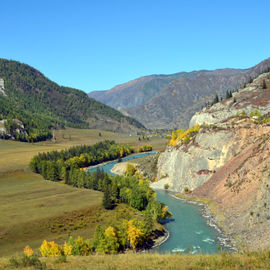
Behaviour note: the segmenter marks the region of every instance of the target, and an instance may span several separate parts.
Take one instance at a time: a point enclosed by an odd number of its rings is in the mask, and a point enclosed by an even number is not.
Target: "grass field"
[[[101,203],[103,194],[97,191],[74,188],[60,183],[46,181],[39,175],[33,173],[28,169],[28,165],[32,157],[39,152],[43,152],[67,148],[74,145],[85,144],[94,144],[105,139],[114,140],[119,143],[129,144],[136,146],[148,143],[153,145],[154,150],[162,150],[165,148],[166,140],[158,137],[153,137],[148,142],[138,140],[138,136],[94,130],[67,129],[55,131],[55,142],[43,142],[32,144],[12,141],[0,140],[0,211],[1,215],[0,230],[0,256],[9,255],[22,250],[25,245],[29,244],[35,248],[39,246],[43,239],[54,240],[62,242],[67,239],[69,234],[83,236],[87,238],[91,237],[97,224],[105,224],[118,215],[122,216],[125,211],[125,206],[121,205],[113,211],[106,211],[101,207]]]
[[[45,152],[47,151],[64,149],[74,145],[87,144],[94,144],[100,141],[105,140],[114,140],[118,143],[132,145],[137,147],[137,146],[145,144],[151,144],[154,150],[161,151],[165,150],[166,144],[166,139],[158,137],[153,137],[148,141],[139,141],[138,136],[132,135],[115,133],[111,132],[96,130],[79,129],[75,129],[67,128],[69,129],[55,131],[55,141],[53,142],[49,141],[32,144],[13,141],[0,140],[0,174],[2,173],[25,169],[28,165],[32,157],[36,154],[40,152]],[[98,136],[100,132],[102,136]]]
[[[230,270],[241,270],[270,269],[270,253],[268,250],[263,252],[239,254],[226,254],[226,253],[214,255],[171,255],[149,254],[131,254],[109,255],[98,255],[82,257],[68,257],[66,263],[57,263],[55,258],[42,258],[41,260],[46,262],[47,269],[63,269],[67,270],[80,269],[87,270],[85,269],[102,270],[157,270],[161,269],[166,270],[215,270],[225,269]],[[0,261],[0,269],[8,269],[9,259],[2,258]],[[32,268],[23,268],[26,269],[34,269]]]

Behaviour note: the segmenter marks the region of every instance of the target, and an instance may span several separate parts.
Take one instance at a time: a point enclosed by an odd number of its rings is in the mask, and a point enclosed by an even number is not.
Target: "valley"
[[[113,210],[104,209],[104,195],[107,191],[103,184],[106,177],[95,185],[91,182],[94,176],[84,177],[88,182],[81,183],[79,169],[84,167],[83,163],[90,165],[86,161],[72,168],[76,155],[64,160],[66,150],[72,146],[74,150],[81,145],[91,145],[108,140],[140,150],[147,145],[160,153],[153,158],[145,156],[134,161],[134,174],[142,185],[148,186],[147,177],[151,180],[150,187],[156,189],[162,189],[156,191],[158,199],[163,200],[172,209],[174,216],[165,226],[172,234],[165,243],[152,251],[195,254],[204,253],[217,253],[219,244],[224,251],[233,252],[237,249],[246,254],[246,250],[256,251],[262,248],[269,249],[269,211],[268,167],[269,99],[268,86],[270,78],[270,73],[263,73],[222,101],[209,105],[191,117],[189,130],[176,129],[170,137],[165,131],[160,134],[141,130],[120,133],[101,129],[65,128],[52,129],[52,139],[34,143],[20,142],[12,140],[0,140],[0,187],[4,194],[1,198],[0,210],[4,217],[0,227],[0,254],[5,257],[14,254],[20,254],[25,246],[30,245],[36,252],[44,239],[62,244],[71,236],[86,239],[94,239],[99,225],[111,230],[116,230],[118,236],[126,220],[137,220],[138,224],[145,224],[139,209],[145,209],[134,199],[137,195],[141,196],[145,191],[139,191],[132,201],[121,191]],[[214,255],[210,257],[198,255],[195,260],[205,261],[203,265],[211,264],[213,259],[221,267],[225,260],[233,266],[240,260],[247,265],[256,263],[262,253],[253,253],[254,261],[247,261],[247,257],[235,255]],[[29,164],[33,157],[49,150],[52,156],[47,155],[47,166],[42,160],[33,167],[41,169],[35,171],[54,181],[45,181],[41,176],[30,171]],[[47,170],[52,162],[60,165],[55,150],[61,151],[62,160],[56,176],[51,179]],[[155,232],[152,236],[159,237],[163,229],[159,223],[154,223]],[[176,255],[158,255],[165,260],[170,256],[175,263],[179,259]],[[92,247],[99,255],[104,248],[100,241],[98,246]],[[109,181],[121,181],[116,184],[122,186],[125,178],[113,178]],[[182,256],[182,262],[191,265],[189,257]],[[195,200],[200,203],[200,207],[186,203]],[[69,173],[69,177],[61,176],[64,167]],[[127,249],[126,259],[131,259],[131,250]],[[113,249],[105,253],[117,252],[122,249]],[[187,201],[177,201],[172,195],[180,198]],[[217,231],[208,225],[217,224]],[[68,259],[70,268],[75,261]],[[148,254],[148,261],[156,254]],[[77,261],[78,266],[83,265],[84,261]],[[260,260],[261,265],[267,265],[266,261]],[[53,263],[49,259],[45,259],[47,264]],[[5,267],[5,258],[0,263]],[[79,158],[90,158],[91,154]],[[109,256],[103,263],[108,264]],[[201,203],[208,205],[203,209]],[[168,188],[170,192],[162,191]],[[142,263],[147,265],[147,260]]]

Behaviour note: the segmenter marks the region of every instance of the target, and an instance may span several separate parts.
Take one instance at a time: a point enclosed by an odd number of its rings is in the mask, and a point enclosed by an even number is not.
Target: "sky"
[[[0,58],[12,59],[28,64],[41,71],[45,76],[59,84],[79,89],[88,92],[95,90],[107,90],[118,84],[146,75],[157,74],[167,74],[204,69],[228,68],[248,68],[257,64],[270,56],[270,22],[269,18],[270,4],[269,0],[163,0],[22,0],[0,0]]]

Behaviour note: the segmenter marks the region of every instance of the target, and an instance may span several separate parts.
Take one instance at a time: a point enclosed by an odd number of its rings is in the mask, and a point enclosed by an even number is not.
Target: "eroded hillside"
[[[168,183],[170,189],[182,192],[191,192],[192,196],[207,198],[215,202],[217,209],[225,215],[224,229],[234,237],[238,239],[238,242],[252,249],[268,247],[270,242],[270,173],[270,143],[269,139],[270,133],[270,74],[266,73],[261,75],[245,87],[241,89],[230,98],[205,109],[194,116],[191,120],[190,127],[199,122],[200,126],[200,131],[184,143],[183,139],[177,142],[176,146],[168,146],[167,150],[160,156],[158,166],[158,177],[160,181],[156,183],[156,187],[163,188],[164,184]]]

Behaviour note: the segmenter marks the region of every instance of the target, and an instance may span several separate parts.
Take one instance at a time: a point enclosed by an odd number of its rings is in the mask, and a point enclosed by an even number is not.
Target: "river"
[[[164,226],[169,231],[170,237],[164,243],[157,247],[153,248],[153,252],[166,253],[171,253],[180,252],[196,254],[196,253],[209,254],[218,252],[218,245],[222,246],[222,242],[218,240],[224,238],[214,227],[208,225],[207,220],[203,215],[201,206],[195,204],[191,204],[173,197],[173,193],[168,191],[160,190],[156,190],[158,200],[164,202],[169,208],[173,215],[173,217],[165,222]],[[112,161],[89,169],[90,173],[94,171],[99,167],[109,174],[115,174],[110,171],[118,161]],[[156,153],[157,152],[146,152],[122,158],[123,161],[131,160]],[[223,249],[230,250],[226,247],[223,247]]]

